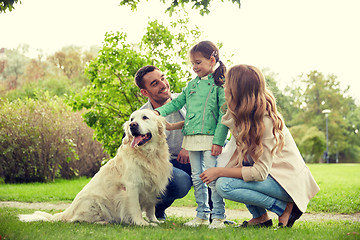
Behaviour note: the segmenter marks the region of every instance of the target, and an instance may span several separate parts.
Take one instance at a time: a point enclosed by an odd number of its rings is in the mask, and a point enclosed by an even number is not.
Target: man
[[[186,150],[181,148],[183,136],[181,130],[174,130],[172,131],[166,131],[167,137],[167,142],[169,146],[169,150],[171,155],[171,162],[173,165],[173,176],[168,185],[165,194],[161,197],[161,201],[156,205],[155,216],[160,220],[165,220],[166,218],[165,210],[177,199],[184,198],[192,186],[191,175],[191,169],[189,161],[189,156]],[[140,89],[141,94],[148,98],[148,102],[141,107],[141,109],[154,109],[163,105],[170,101],[177,94],[170,94],[170,86],[164,74],[155,66],[145,66],[138,70],[135,76],[135,83]],[[167,116],[166,120],[171,123],[175,122],[184,121],[186,113],[184,108]]]

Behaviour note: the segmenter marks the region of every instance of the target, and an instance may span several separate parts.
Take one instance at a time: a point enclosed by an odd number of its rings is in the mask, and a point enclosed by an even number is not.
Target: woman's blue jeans
[[[217,179],[216,184],[216,188],[218,193],[224,198],[237,202],[244,203],[254,218],[257,218],[261,216],[266,213],[266,209],[275,213],[279,216],[281,216],[285,210],[287,203],[293,201],[286,191],[269,175],[264,181],[256,181],[246,182],[242,179],[222,177]]]
[[[208,202],[209,195],[208,194],[208,189],[205,183],[201,180],[200,175],[204,171],[209,168],[216,167],[217,162],[216,157],[211,155],[211,151],[189,151],[189,157],[191,166],[192,176],[192,182],[193,182],[195,198],[198,206],[196,210],[197,212],[197,217],[203,219],[209,219],[210,215],[210,208]],[[225,219],[225,204],[224,200],[216,191],[215,186],[215,182],[213,182],[208,185],[211,190],[211,199],[213,203],[213,208],[211,212],[212,216],[212,219]]]

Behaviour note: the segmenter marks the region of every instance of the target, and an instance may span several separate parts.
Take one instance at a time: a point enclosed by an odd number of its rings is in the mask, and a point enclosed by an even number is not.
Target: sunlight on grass
[[[123,239],[170,239],[174,240],[181,239],[212,239],[216,240],[223,239],[324,239],[359,239],[360,226],[360,222],[342,221],[324,221],[306,222],[300,221],[296,223],[292,229],[282,229],[274,231],[274,228],[264,229],[245,229],[230,227],[223,229],[209,229],[205,226],[196,228],[182,226],[188,219],[177,217],[169,217],[168,221],[156,227],[144,227],[130,226],[119,224],[109,224],[103,225],[99,224],[79,223],[72,223],[54,222],[56,223],[43,222],[25,223],[18,221],[17,216],[19,214],[32,212],[33,210],[18,209],[10,208],[0,208],[0,236],[4,239],[44,239],[48,240],[55,239]]]
[[[359,212],[360,206],[360,164],[310,164],[309,167],[321,190],[310,202],[308,207],[307,212],[332,212],[348,214]],[[0,201],[44,202],[71,202],[79,191],[91,180],[88,178],[83,177],[77,179],[69,180],[57,179],[52,183],[12,184],[0,184]],[[176,200],[172,206],[179,206],[196,207],[193,189],[191,189],[187,196],[181,199]],[[244,204],[233,202],[226,199],[226,208],[231,209],[246,209]]]

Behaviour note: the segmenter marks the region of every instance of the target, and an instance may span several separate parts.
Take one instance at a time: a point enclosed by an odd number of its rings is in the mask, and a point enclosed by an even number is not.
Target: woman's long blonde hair
[[[263,118],[266,113],[271,118],[274,127],[272,131],[276,143],[270,153],[274,154],[274,152],[278,153],[284,148],[284,136],[282,132],[284,125],[282,117],[277,111],[276,102],[274,97],[271,92],[267,89],[265,79],[260,70],[255,67],[248,65],[238,65],[231,68],[226,75],[226,91],[230,92],[226,100],[229,110],[235,121],[235,126],[238,132],[236,139],[237,145],[241,147],[243,156],[250,155],[253,159],[256,162],[263,153],[263,145],[262,140],[265,128]]]

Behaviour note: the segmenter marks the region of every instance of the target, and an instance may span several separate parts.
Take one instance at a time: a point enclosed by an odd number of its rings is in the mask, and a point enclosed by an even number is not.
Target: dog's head
[[[166,122],[164,118],[155,114],[152,110],[146,109],[138,110],[132,113],[130,117],[129,121],[125,122],[124,125],[125,138],[123,140],[123,144],[131,144],[131,147],[137,147],[142,146],[151,141],[157,142],[160,137],[166,137],[165,132],[165,126]]]

